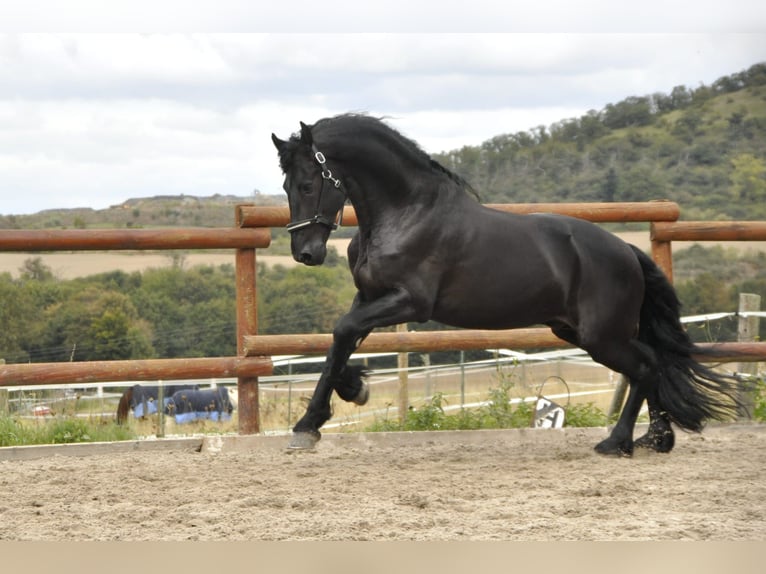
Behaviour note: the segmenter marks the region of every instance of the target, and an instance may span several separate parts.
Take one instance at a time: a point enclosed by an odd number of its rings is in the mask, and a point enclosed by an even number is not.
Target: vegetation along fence
[[[282,227],[290,221],[288,207],[236,206],[235,227],[149,230],[0,230],[0,251],[36,252],[41,251],[214,249],[235,249],[237,328],[237,357],[223,357],[59,363],[0,364],[0,386],[123,381],[145,381],[237,377],[239,392],[239,432],[244,435],[260,432],[258,377],[272,374],[271,356],[293,354],[325,354],[333,338],[328,334],[258,335],[256,299],[256,251],[270,246],[271,227]],[[597,222],[649,222],[653,258],[672,281],[672,241],[705,241],[766,240],[766,222],[678,222],[680,211],[676,203],[664,201],[637,203],[539,204],[490,204],[491,208],[518,213],[546,212],[564,214]],[[518,349],[569,346],[546,327],[495,331],[475,330],[373,333],[361,345],[359,352],[425,352],[498,348]],[[715,360],[741,362],[766,360],[766,343],[718,343],[721,353]],[[356,225],[356,218],[352,208],[345,207],[344,225]]]

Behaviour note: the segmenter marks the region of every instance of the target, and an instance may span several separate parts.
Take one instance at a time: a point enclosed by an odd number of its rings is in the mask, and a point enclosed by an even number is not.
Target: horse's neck
[[[412,191],[404,187],[405,184],[395,180],[383,181],[379,178],[365,174],[354,176],[347,190],[349,199],[355,209],[361,236],[368,234],[375,228],[378,222],[395,217],[397,212],[401,210],[401,205],[407,201],[406,195]]]

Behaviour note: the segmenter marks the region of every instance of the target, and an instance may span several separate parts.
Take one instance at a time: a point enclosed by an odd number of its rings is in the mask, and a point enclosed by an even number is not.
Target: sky
[[[267,11],[243,24],[252,2],[218,0],[216,9],[192,11],[191,22],[177,22],[172,8],[178,2],[131,3],[153,7],[151,24],[118,9],[122,4],[74,0],[80,10],[40,10],[39,0],[28,0],[10,13],[0,4],[0,215],[23,214],[54,208],[89,207],[99,210],[135,197],[184,194],[191,196],[281,194],[282,177],[270,136],[273,131],[284,139],[299,128],[298,124],[349,111],[381,116],[431,154],[479,144],[496,135],[523,131],[579,116],[628,97],[669,92],[676,86],[698,87],[766,60],[766,8],[745,0],[680,2],[645,0],[630,12],[593,0],[551,3],[560,10],[544,11],[544,1],[521,13],[511,12],[512,2],[481,16],[481,22],[447,9],[438,26],[429,20],[428,3],[388,0],[360,15],[357,3],[327,0],[323,3],[291,0],[296,19]],[[474,15],[488,0],[474,0]],[[429,9],[455,5],[443,0]],[[113,12],[98,11],[101,5],[115,7]]]

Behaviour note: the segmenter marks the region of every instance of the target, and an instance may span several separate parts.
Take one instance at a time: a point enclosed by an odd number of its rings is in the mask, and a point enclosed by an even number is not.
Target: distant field
[[[68,279],[117,270],[128,272],[141,271],[151,268],[171,267],[174,260],[168,255],[159,253],[123,252],[67,252],[65,253],[0,253],[0,273],[9,272],[14,277],[18,277],[20,268],[26,259],[39,256],[45,265],[49,266],[58,279]],[[235,264],[234,251],[230,253],[202,252],[185,254],[183,266],[189,268],[198,265],[210,265]],[[259,256],[259,260],[267,264],[281,263],[289,266],[294,263],[290,257],[270,256]]]
[[[68,252],[66,253],[0,253],[0,273],[8,272],[14,277],[18,277],[20,268],[26,259],[39,256],[47,266],[51,268],[55,276],[61,279],[68,279],[116,270],[122,270],[126,272],[141,271],[151,268],[169,267],[174,263],[170,254],[137,252]],[[185,253],[183,266],[234,264],[234,252],[205,252]],[[636,231],[617,234],[627,241],[648,251],[650,242],[648,232]],[[290,256],[271,256],[264,253],[258,255],[258,260],[268,265],[281,264],[287,266],[295,266],[295,262]],[[745,251],[750,250],[766,251],[766,242],[725,242],[724,245]],[[348,239],[330,240],[340,254],[345,256]],[[677,242],[673,245],[676,251],[689,247],[693,243]],[[716,242],[699,242],[703,245],[714,245]]]

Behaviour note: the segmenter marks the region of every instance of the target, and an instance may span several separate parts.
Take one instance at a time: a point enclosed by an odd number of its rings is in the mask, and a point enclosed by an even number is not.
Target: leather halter
[[[314,216],[309,218],[287,224],[286,229],[291,233],[314,224],[319,224],[324,225],[334,230],[342,224],[343,210],[342,205],[337,218],[337,221],[320,214],[322,196],[326,185],[331,185],[342,192],[345,198],[346,194],[341,187],[341,181],[333,176],[331,171],[327,166],[325,157],[312,142],[312,150],[314,157],[321,169],[322,184],[320,190]]]

